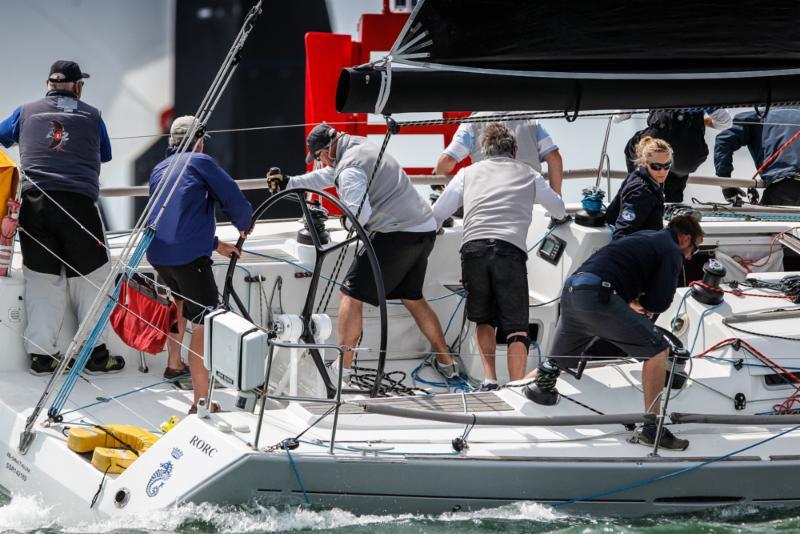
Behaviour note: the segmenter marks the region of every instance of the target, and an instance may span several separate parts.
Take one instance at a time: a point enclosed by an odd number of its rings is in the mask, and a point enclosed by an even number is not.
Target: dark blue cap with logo
[[[337,131],[332,127],[324,122],[314,127],[309,134],[306,141],[308,149],[308,154],[306,158],[306,163],[309,164],[314,160],[314,156],[316,152],[329,146],[331,142],[337,134]]]
[[[80,66],[76,62],[65,60],[57,60],[51,66],[48,78],[48,82],[59,83],[77,82],[83,79],[91,77],[90,75],[81,71]]]

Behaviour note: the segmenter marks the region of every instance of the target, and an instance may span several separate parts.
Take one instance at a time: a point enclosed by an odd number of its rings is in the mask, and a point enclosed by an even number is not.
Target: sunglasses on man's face
[[[669,161],[665,163],[647,162],[649,168],[654,171],[668,170],[672,167],[673,161]]]

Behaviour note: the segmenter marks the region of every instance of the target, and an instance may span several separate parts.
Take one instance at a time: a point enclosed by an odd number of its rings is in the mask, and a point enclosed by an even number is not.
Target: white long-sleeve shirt
[[[287,188],[303,188],[322,189],[336,186],[340,199],[355,216],[363,198],[363,206],[358,219],[360,224],[365,225],[370,218],[372,211],[367,192],[368,176],[359,167],[348,167],[339,174],[338,186],[335,182],[335,175],[333,167],[328,166],[302,175],[291,176]],[[432,218],[423,223],[402,231],[408,232],[428,232],[436,230],[436,224]]]

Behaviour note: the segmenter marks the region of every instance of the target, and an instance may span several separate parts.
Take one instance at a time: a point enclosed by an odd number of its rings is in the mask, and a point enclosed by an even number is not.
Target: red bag
[[[135,274],[133,276],[123,278],[117,303],[109,319],[115,332],[125,344],[137,350],[151,354],[157,354],[163,351],[167,338],[172,326],[177,320],[177,308],[172,300],[158,293],[154,281],[147,277]]]

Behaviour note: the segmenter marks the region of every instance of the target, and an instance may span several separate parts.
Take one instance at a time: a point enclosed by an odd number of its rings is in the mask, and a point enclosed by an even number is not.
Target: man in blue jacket
[[[550,352],[552,356],[540,364],[536,378],[536,386],[525,388],[526,397],[540,404],[553,404],[559,400],[555,385],[561,369],[573,368],[577,365],[584,350],[597,338],[607,340],[621,348],[629,356],[644,360],[642,378],[645,412],[651,414],[660,413],[660,394],[664,386],[669,345],[650,319],[654,314],[666,311],[673,299],[683,261],[692,257],[703,240],[703,233],[698,221],[692,215],[680,215],[671,219],[667,228],[660,230],[643,230],[609,244],[598,251],[579,267],[565,282],[561,298],[561,314]],[[662,448],[684,451],[690,442],[675,437],[665,428],[659,441]],[[649,445],[654,444],[656,432],[655,417],[642,427],[637,436],[638,442]]]
[[[186,165],[177,187],[158,222],[155,236],[147,251],[148,260],[169,288],[179,309],[179,324],[175,332],[171,333],[168,345],[169,359],[165,377],[170,378],[186,371],[179,354],[187,319],[193,325],[189,351],[189,366],[194,393],[194,402],[189,413],[196,413],[198,400],[207,396],[208,372],[203,363],[204,317],[219,305],[218,290],[213,276],[211,255],[215,250],[224,257],[240,254],[234,245],[220,241],[216,236],[215,202],[219,202],[222,209],[244,238],[252,226],[252,208],[235,182],[212,157],[203,153],[204,141],[200,140],[194,151],[183,154],[176,166],[172,179],[176,178],[180,169]],[[167,157],[154,168],[149,179],[150,195],[154,194],[165,177],[166,171],[175,158],[177,149],[196,120],[192,115],[176,118],[171,127]],[[150,219],[152,225],[164,200],[159,200],[157,207]],[[166,183],[167,192],[173,186]],[[217,406],[210,406],[211,411],[217,410]]]
[[[753,111],[739,113],[734,118],[734,126],[719,133],[716,139],[714,151],[714,163],[717,176],[730,177],[733,171],[733,153],[742,147],[747,147],[757,169],[774,154],[800,130],[800,110],[792,109],[778,109],[769,111],[766,118],[761,118]],[[800,205],[800,139],[788,146],[769,164],[759,173],[767,187],[760,201],[764,205]],[[727,199],[735,199],[737,195],[745,196],[739,188],[724,188],[723,193]]]
[[[108,256],[102,223],[97,207],[101,163],[111,161],[111,144],[100,111],[80,100],[85,79],[90,78],[76,62],[60,60],[51,65],[45,97],[22,105],[0,124],[0,142],[7,148],[18,142],[23,176],[19,224],[25,286],[26,328],[24,334],[25,347],[31,358],[30,372],[37,375],[52,373],[58,365],[59,357],[57,343],[66,309],[70,303],[79,321],[83,321],[109,272]],[[121,356],[111,356],[105,347],[105,333],[99,337],[85,369],[89,374],[115,372],[123,369],[125,362]]]

